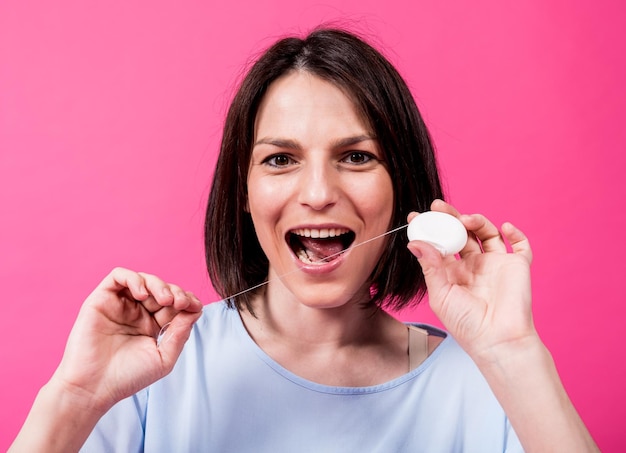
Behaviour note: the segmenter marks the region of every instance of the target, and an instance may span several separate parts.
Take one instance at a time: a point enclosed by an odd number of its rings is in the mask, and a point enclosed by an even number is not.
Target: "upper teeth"
[[[313,229],[305,228],[303,229],[297,229],[292,231],[294,234],[305,237],[316,238],[323,238],[336,237],[349,232],[349,230],[344,228],[331,228]]]

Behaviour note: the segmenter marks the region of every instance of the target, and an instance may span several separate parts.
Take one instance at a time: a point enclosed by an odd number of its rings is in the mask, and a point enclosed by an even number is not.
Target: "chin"
[[[361,288],[353,292],[346,292],[346,288],[332,288],[332,285],[312,285],[307,287],[308,291],[303,292],[301,287],[297,290],[292,292],[296,301],[300,304],[309,308],[316,309],[328,309],[351,308],[357,306],[361,307],[370,300],[370,295],[369,286],[365,289]]]

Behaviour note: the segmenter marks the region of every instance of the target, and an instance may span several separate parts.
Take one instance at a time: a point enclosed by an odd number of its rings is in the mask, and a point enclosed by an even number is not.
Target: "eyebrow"
[[[267,144],[281,148],[297,150],[303,148],[297,141],[290,139],[268,137],[264,137],[256,141],[253,145],[253,147],[263,144]],[[365,141],[376,140],[374,136],[363,134],[339,139],[332,142],[331,146],[334,148],[340,148],[352,146]]]

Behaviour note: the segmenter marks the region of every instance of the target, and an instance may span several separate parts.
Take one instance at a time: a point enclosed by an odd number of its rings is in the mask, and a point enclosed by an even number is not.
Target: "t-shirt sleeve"
[[[147,389],[117,403],[101,418],[83,446],[79,452],[83,453],[140,453],[144,451],[145,417],[148,391]]]

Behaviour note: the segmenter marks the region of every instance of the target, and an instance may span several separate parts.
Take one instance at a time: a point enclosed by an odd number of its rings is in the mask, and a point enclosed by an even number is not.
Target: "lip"
[[[285,236],[285,241],[288,247],[287,247],[298,269],[308,274],[315,275],[327,274],[332,272],[342,265],[345,259],[352,249],[352,244],[331,261],[320,264],[308,264],[304,263],[297,257],[292,248],[288,246],[288,235],[297,230],[308,229],[318,230],[329,229],[333,229],[348,230],[354,233],[354,230],[344,225],[333,223],[328,223],[326,224],[304,224],[295,226],[289,229]]]
[[[306,264],[301,261],[293,253],[293,251],[291,251],[292,256],[298,269],[308,274],[315,275],[327,274],[332,272],[343,264],[345,257],[349,250],[348,248],[346,251],[342,253],[336,258],[326,263],[320,264]]]

